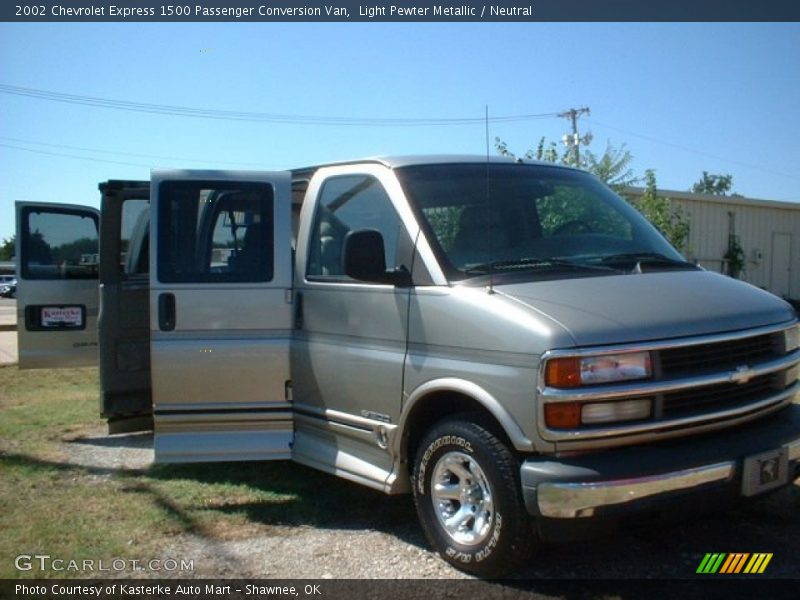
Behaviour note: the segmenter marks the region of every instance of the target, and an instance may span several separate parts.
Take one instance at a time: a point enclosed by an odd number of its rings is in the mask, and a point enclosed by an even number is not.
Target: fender
[[[534,452],[534,443],[527,438],[522,430],[516,422],[497,399],[483,388],[475,383],[459,378],[439,378],[424,383],[411,392],[403,406],[398,425],[392,441],[392,451],[396,457],[402,456],[402,441],[405,435],[409,417],[422,399],[433,393],[446,392],[458,393],[474,400],[491,413],[501,426],[517,450]]]

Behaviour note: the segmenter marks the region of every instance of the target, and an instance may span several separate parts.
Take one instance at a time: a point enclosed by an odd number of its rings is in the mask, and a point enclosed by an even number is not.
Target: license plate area
[[[86,326],[86,305],[27,305],[25,309],[25,329],[31,331],[85,330]]]
[[[786,447],[745,458],[743,466],[742,489],[742,496],[753,496],[782,486],[788,483],[789,479],[788,469],[789,465],[788,458],[788,451]]]

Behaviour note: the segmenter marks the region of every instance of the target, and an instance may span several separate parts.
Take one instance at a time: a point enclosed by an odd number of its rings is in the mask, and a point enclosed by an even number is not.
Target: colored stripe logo
[[[696,570],[697,574],[762,574],[773,557],[773,553],[707,553]]]

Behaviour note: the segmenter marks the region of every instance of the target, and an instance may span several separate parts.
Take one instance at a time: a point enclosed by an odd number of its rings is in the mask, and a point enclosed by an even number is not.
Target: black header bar
[[[0,3],[0,21],[13,22],[555,22],[643,22],[660,21],[683,22],[735,22],[800,21],[800,3],[795,0],[496,0],[491,3],[471,1],[443,3],[420,0],[416,2],[375,0],[330,0],[321,2],[273,0],[189,0],[185,2],[165,0],[17,0]]]
[[[259,580],[223,579],[122,579],[0,580],[0,598],[7,600],[353,600],[357,598],[388,600],[430,600],[460,598],[478,598],[482,600],[542,600],[550,598],[583,599],[611,598],[660,600],[665,599],[698,600],[766,597],[772,599],[797,598],[797,580],[755,579],[747,576],[726,578],[696,576],[690,580],[668,579],[612,580],[514,580],[488,581],[464,579],[445,580]]]

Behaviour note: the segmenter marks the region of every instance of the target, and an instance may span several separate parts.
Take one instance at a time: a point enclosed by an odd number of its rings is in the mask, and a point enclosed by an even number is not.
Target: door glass
[[[98,223],[96,217],[65,210],[57,211],[50,209],[45,213],[31,206],[23,211],[22,252],[22,274],[25,279],[90,279],[97,278],[99,261],[98,238]]]
[[[273,275],[273,191],[271,185],[261,183],[168,181],[160,184],[158,280],[164,282],[271,282]]]
[[[361,229],[375,229],[383,235],[387,269],[396,268],[397,244],[402,223],[381,183],[371,176],[356,175],[332,178],[326,181],[322,190],[310,242],[307,275],[311,278],[332,278],[352,281],[344,272],[343,250],[345,237],[348,232]]]
[[[122,210],[120,250],[120,268],[127,278],[138,275],[146,275],[149,270],[149,237],[148,233],[149,225],[149,201],[145,199],[130,198],[123,201]]]
[[[537,199],[536,208],[543,238],[566,235],[602,234],[630,241],[633,237],[632,225],[621,214],[609,205],[601,202],[597,196],[588,191],[572,185],[555,185],[552,194]]]

